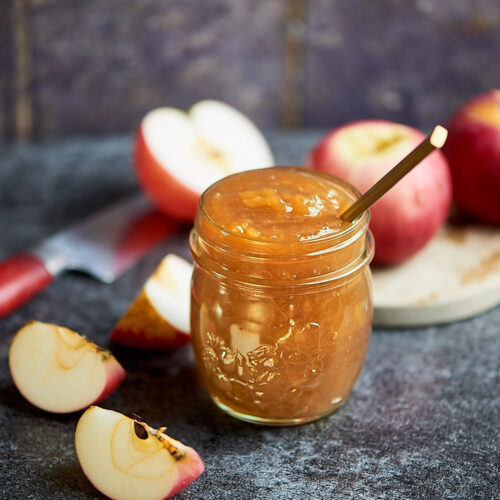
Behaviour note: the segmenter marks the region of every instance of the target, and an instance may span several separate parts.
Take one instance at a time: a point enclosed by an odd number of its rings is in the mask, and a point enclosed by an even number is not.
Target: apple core
[[[189,243],[195,264],[192,287],[191,314],[192,340],[201,375],[214,402],[231,415],[250,422],[275,425],[290,425],[312,421],[329,413],[343,404],[350,393],[363,365],[370,337],[372,313],[370,262],[373,255],[373,243],[368,228],[369,214],[365,214],[352,223],[341,221],[340,215],[360,194],[348,183],[322,172],[292,167],[275,167],[266,169],[247,171],[224,178],[211,186],[202,196]]]

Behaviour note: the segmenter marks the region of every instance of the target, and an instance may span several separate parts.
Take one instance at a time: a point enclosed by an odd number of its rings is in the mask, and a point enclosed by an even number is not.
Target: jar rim
[[[337,232],[330,233],[320,237],[309,240],[295,241],[282,241],[278,242],[264,241],[243,234],[231,233],[231,237],[235,237],[238,241],[246,241],[252,244],[256,249],[264,247],[268,249],[284,249],[284,253],[275,252],[262,254],[261,252],[241,251],[244,255],[257,257],[261,256],[268,259],[273,257],[280,258],[285,255],[290,259],[290,252],[285,250],[292,247],[311,248],[311,252],[301,253],[301,257],[323,253],[316,249],[321,246],[326,246],[325,251],[332,251],[342,247],[351,242],[357,233],[363,233],[368,227],[370,216],[368,209],[346,227]],[[356,200],[361,196],[360,191],[350,183],[329,173],[304,167],[281,165],[254,170],[266,170],[274,168],[285,168],[298,171],[303,174],[309,174],[326,179],[342,189]],[[220,182],[228,178],[242,174],[244,172],[237,172],[215,182],[204,191],[198,200],[198,214],[204,218],[209,224],[224,233],[228,234],[228,230],[217,223],[210,217],[204,209],[204,200],[211,189]],[[229,246],[218,242],[210,241],[210,243],[222,249]],[[198,226],[196,231],[200,233]],[[235,249],[231,247],[232,252]]]

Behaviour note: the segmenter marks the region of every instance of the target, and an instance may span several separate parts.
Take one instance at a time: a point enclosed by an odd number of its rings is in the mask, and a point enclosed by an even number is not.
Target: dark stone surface
[[[177,497],[184,499],[296,499],[498,498],[500,474],[500,307],[470,320],[444,326],[405,330],[375,330],[364,369],[349,402],[334,415],[306,426],[279,429],[256,427],[235,420],[223,414],[211,402],[200,382],[189,345],[169,353],[146,353],[113,346],[114,352],[128,372],[121,387],[101,406],[140,414],[154,426],[168,425],[170,434],[196,448],[206,464],[206,472]],[[60,323],[83,333],[101,344],[107,344],[111,328],[163,254],[171,250],[187,256],[185,233],[167,241],[112,285],[101,285],[82,275],[68,273],[19,311],[0,321],[0,426],[4,434],[0,441],[0,498],[67,499],[101,498],[80,470],[74,453],[73,434],[79,415],[55,416],[35,409],[18,394],[8,373],[7,356],[9,341],[16,330],[31,318]],[[0,258],[19,250],[114,199],[135,190],[130,167],[130,138],[78,140],[41,145],[0,147]],[[321,135],[314,133],[269,135],[279,163],[301,163],[306,151]]]
[[[263,125],[279,122],[280,94],[283,83],[283,10],[284,0],[264,2],[222,0],[173,2],[113,0],[103,2],[96,0],[68,3],[64,0],[40,0],[33,4],[32,15],[34,57],[36,129],[38,136],[130,132],[146,112],[155,107],[170,105],[186,109],[201,98],[216,98],[234,105]]]
[[[500,68],[495,62],[500,54],[500,2],[493,1],[444,0],[437,2],[431,0],[368,2],[361,0],[308,0],[307,25],[306,66],[304,74],[305,104],[305,119],[301,126],[329,127],[349,121],[367,118],[382,118],[409,124],[424,129],[447,120],[453,110],[467,98],[498,86],[500,79]]]

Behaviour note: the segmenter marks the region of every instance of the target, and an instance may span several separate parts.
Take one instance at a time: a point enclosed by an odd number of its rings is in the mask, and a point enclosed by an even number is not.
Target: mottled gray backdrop
[[[146,111],[159,105],[173,105],[185,108],[197,100],[208,97],[224,100],[247,112],[261,127],[330,127],[346,121],[368,117],[379,117],[407,123],[423,129],[446,120],[452,110],[467,97],[500,85],[500,1],[494,0],[239,0],[0,0],[0,138],[43,138],[81,134],[125,133],[133,129]]]

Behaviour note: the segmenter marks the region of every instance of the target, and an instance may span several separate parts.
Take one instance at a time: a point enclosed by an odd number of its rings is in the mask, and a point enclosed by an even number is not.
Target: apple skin
[[[422,249],[444,223],[449,213],[452,196],[451,178],[446,159],[440,151],[434,151],[370,208],[370,228],[375,238],[375,255],[372,263],[385,265],[401,263]],[[383,120],[365,120],[350,123],[335,129],[325,136],[312,150],[307,160],[308,166],[334,175],[348,181],[363,193],[372,186],[425,138],[424,134],[414,128]],[[341,134],[350,129],[354,130],[364,126],[372,127],[388,137],[394,132],[404,136],[404,145],[386,156],[371,155],[352,159],[342,155],[338,142],[341,138]]]
[[[106,384],[102,392],[95,401],[91,402],[91,404],[96,404],[101,402],[110,396],[121,383],[125,377],[126,373],[124,369],[120,363],[112,356],[107,360],[105,362]],[[86,405],[78,409],[80,410],[87,408],[89,405]]]
[[[151,350],[168,350],[180,347],[191,342],[191,338],[190,334],[178,330],[173,327],[164,319],[158,331],[161,334],[154,338],[150,338],[145,330],[140,330],[130,327],[123,323],[116,326],[111,335],[111,341],[133,348]]]
[[[452,117],[448,126],[449,133],[447,142],[443,149],[449,163],[452,177],[454,201],[461,210],[485,222],[500,225],[500,89],[496,89],[478,96],[465,103]]]
[[[142,129],[140,127],[136,136],[136,140],[134,156],[134,167],[137,178],[143,190],[153,203],[165,213],[178,220],[192,223],[197,212],[199,195],[180,183],[165,169],[162,166],[153,155],[146,143]]]
[[[190,484],[204,472],[205,468],[204,464],[199,455],[193,448],[189,447],[170,437],[170,440],[179,448],[183,450],[185,459],[178,463],[177,476],[171,490],[166,498],[169,498],[174,496]]]

